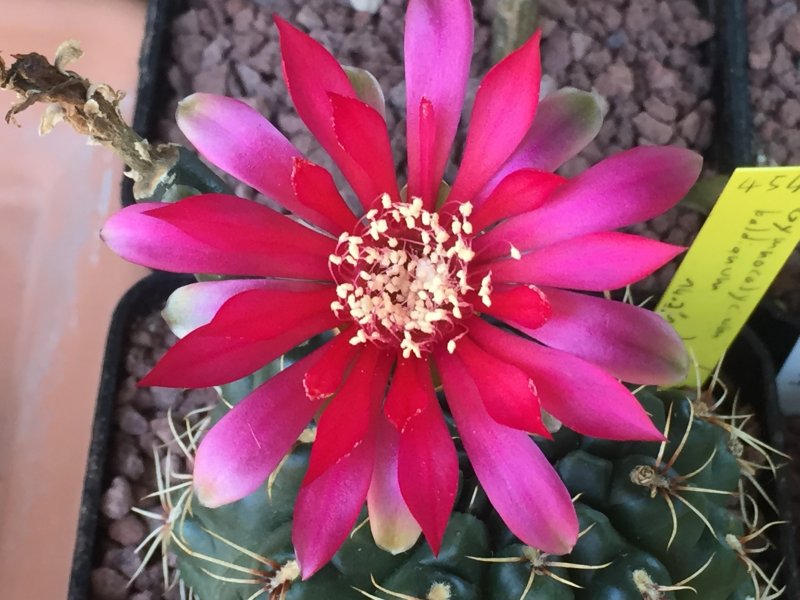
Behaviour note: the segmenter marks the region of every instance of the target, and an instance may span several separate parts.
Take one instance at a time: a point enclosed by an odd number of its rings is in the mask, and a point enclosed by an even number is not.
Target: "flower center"
[[[399,345],[404,357],[421,356],[435,344],[446,340],[449,352],[454,350],[457,339],[467,331],[459,322],[473,313],[470,295],[480,298],[487,306],[490,302],[491,280],[489,274],[479,282],[470,281],[468,266],[475,255],[470,246],[472,227],[469,218],[473,207],[468,203],[462,204],[455,215],[445,216],[424,209],[421,198],[412,198],[411,203],[393,203],[385,193],[381,199],[381,206],[366,213],[355,233],[342,233],[336,251],[329,258],[330,270],[337,283],[337,299],[330,307],[339,318],[349,316],[358,326],[358,331],[349,341],[355,345],[368,342]]]

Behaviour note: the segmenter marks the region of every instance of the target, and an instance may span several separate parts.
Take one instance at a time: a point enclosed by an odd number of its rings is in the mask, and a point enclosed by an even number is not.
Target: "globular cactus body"
[[[742,514],[740,459],[730,450],[731,434],[705,412],[705,405],[680,392],[642,389],[636,395],[666,437],[665,442],[617,442],[584,437],[564,428],[539,443],[574,497],[582,535],[568,556],[550,556],[521,544],[493,511],[463,455],[461,489],[440,553],[435,558],[424,542],[397,556],[376,547],[368,526],[358,527],[327,566],[306,582],[300,579],[291,544],[292,507],[309,458],[308,444],[300,444],[266,485],[242,501],[216,509],[205,508],[192,499],[176,529],[173,547],[182,579],[200,599],[355,600],[359,598],[439,600],[608,600],[734,600],[778,598],[779,586],[751,567],[744,545],[760,525]],[[227,403],[234,403],[249,384],[224,388]]]

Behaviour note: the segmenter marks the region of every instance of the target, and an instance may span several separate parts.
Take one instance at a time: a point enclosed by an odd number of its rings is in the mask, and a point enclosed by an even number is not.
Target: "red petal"
[[[472,55],[473,37],[472,5],[468,0],[410,0],[406,13],[404,51],[406,78],[407,136],[409,183],[409,197],[422,197],[427,209],[434,205],[461,114]]]
[[[462,442],[477,476],[492,504],[511,531],[525,543],[546,553],[560,555],[568,553],[576,543],[578,534],[578,522],[570,496],[558,475],[530,437],[524,432],[500,425],[488,415],[472,379],[472,372],[464,367],[459,358],[440,351],[434,356],[442,378],[449,405],[455,419]]]
[[[518,260],[511,258],[493,262],[486,265],[491,269],[493,282],[523,283],[590,291],[604,291],[625,287],[649,275],[684,251],[684,248],[634,235],[615,232],[607,232],[586,235],[544,247],[524,255]]]
[[[309,467],[297,498],[293,523],[293,540],[304,579],[310,577],[330,559],[350,532],[365,500],[372,476],[375,458],[376,426],[391,364],[388,355],[381,355],[373,345],[364,349],[345,386],[325,410],[319,424],[316,441],[313,445]]]
[[[369,176],[341,146],[334,129],[333,110],[329,97],[331,93],[350,98],[357,98],[357,94],[345,72],[336,60],[322,45],[275,14],[275,21],[279,31],[284,76],[288,90],[298,113],[308,128],[336,163],[352,186],[364,206],[369,205],[374,199],[374,184]]]
[[[257,388],[226,414],[205,434],[196,453],[194,469],[194,488],[201,503],[206,506],[215,507],[241,499],[256,490],[278,465],[321,406],[323,400],[309,400],[303,393],[302,378],[306,369],[321,358],[319,350],[282,371]]]
[[[567,180],[559,175],[531,169],[523,169],[513,172],[504,178],[485,201],[479,204],[470,219],[475,231],[481,231],[487,227],[496,223],[501,220],[534,210],[541,206],[555,189]]]
[[[413,171],[418,182],[413,189],[409,182],[409,190],[408,197],[422,197],[424,207],[429,211],[434,209],[438,196],[438,191],[441,184],[441,174],[438,180],[432,175],[437,165],[434,164],[434,153],[436,149],[437,138],[436,131],[436,119],[433,104],[424,96],[420,101],[418,123],[418,132],[416,138],[415,145],[418,149],[416,161]],[[411,156],[411,146],[409,141],[408,157]]]
[[[420,525],[433,552],[437,555],[454,504],[458,483],[458,458],[434,391],[427,362],[417,359],[405,359],[398,362],[385,405],[385,411],[400,432],[398,464],[399,484],[406,503],[413,516]]]
[[[350,98],[332,93],[329,96],[333,111],[334,131],[341,146],[355,164],[362,169],[370,183],[368,187],[364,187],[359,195],[366,207],[368,198],[373,201],[386,192],[395,200],[399,199],[394,163],[386,123],[381,115],[368,104],[356,98]]]
[[[250,374],[303,341],[336,325],[338,321],[328,306],[335,296],[332,286],[319,285],[319,290],[311,292],[292,292],[263,289],[249,290],[234,296],[223,304],[210,323],[199,327],[178,341],[139,384],[145,386],[188,387],[206,387],[230,382]]]
[[[204,281],[188,284],[177,289],[169,297],[161,314],[165,321],[176,336],[183,337],[195,329],[210,322],[221,306],[232,297],[242,292],[253,289],[267,289],[289,291],[312,291],[320,289],[319,284],[306,281],[298,281],[254,278],[252,279],[231,279]]]
[[[435,393],[432,386],[430,373],[427,369],[427,362],[413,358],[405,359],[399,358],[392,380],[392,384],[387,395],[385,406],[385,414],[400,432],[405,428],[409,420],[427,408],[431,402],[436,403]]]
[[[309,221],[316,223],[328,231],[335,233],[352,230],[357,220],[345,202],[338,190],[332,176],[326,169],[302,158],[296,158],[293,162],[293,168],[291,176],[291,183],[295,195],[302,205],[307,207],[308,214],[312,216]]]
[[[343,331],[324,346],[322,359],[308,370],[303,380],[305,391],[309,398],[325,398],[335,393],[339,388],[351,364],[361,349],[361,346],[355,346],[349,343],[352,333],[351,328]]]
[[[469,371],[472,379],[489,415],[499,424],[547,437],[551,437],[542,421],[540,403],[534,382],[518,368],[489,354],[467,338],[462,338],[457,343],[455,353]]]
[[[447,203],[459,203],[473,199],[513,152],[527,132],[534,118],[538,101],[540,84],[540,58],[539,51],[540,35],[538,31],[531,39],[496,65],[489,71],[478,89],[467,136],[462,162]]]
[[[544,409],[567,426],[582,434],[616,440],[662,440],[663,436],[655,427],[638,401],[619,381],[598,367],[568,353],[548,348],[492,326],[479,319],[473,319],[469,324],[471,337],[488,352],[519,367],[535,381]]]
[[[530,330],[534,330],[547,322],[550,317],[552,310],[551,304],[547,296],[535,286],[522,286],[495,288],[491,295],[491,307],[480,306],[481,312],[491,315],[506,322],[514,327],[523,327]]]
[[[365,441],[374,425],[375,415],[384,391],[376,392],[376,383],[381,377],[375,373],[382,373],[384,388],[388,378],[388,368],[385,358],[375,346],[369,345],[363,349],[341,389],[331,401],[321,417],[308,469],[304,481],[310,483],[327,471]]]
[[[330,560],[350,533],[363,506],[371,480],[374,463],[374,440],[371,436],[368,441],[357,447],[313,481],[305,482],[299,491],[294,507],[292,538],[303,579],[308,579]]]
[[[431,406],[409,422],[400,437],[399,462],[399,484],[409,509],[421,527],[434,555],[438,554],[449,518],[454,505],[458,484],[458,459],[450,433],[438,406]]]

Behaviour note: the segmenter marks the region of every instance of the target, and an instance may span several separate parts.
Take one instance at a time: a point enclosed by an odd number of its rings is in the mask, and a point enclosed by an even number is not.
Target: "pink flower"
[[[538,35],[491,69],[478,90],[459,173],[440,207],[436,201],[462,109],[472,49],[472,12],[469,0],[410,0],[405,42],[409,179],[405,193],[398,187],[386,124],[378,108],[359,99],[344,70],[322,46],[279,18],[284,75],[297,111],[348,180],[360,204],[353,214],[326,170],[306,160],[271,124],[241,101],[204,94],[189,96],[177,111],[182,130],[206,159],[283,205],[296,219],[233,195],[205,194],[170,204],[146,203],[126,208],[109,220],[102,236],[117,253],[134,262],[162,270],[256,277],[196,283],[177,290],[165,311],[180,339],[142,383],[149,385],[204,388],[246,376],[310,337],[335,328],[336,337],[254,390],[207,434],[197,453],[194,480],[200,501],[212,507],[241,499],[262,484],[316,414],[321,414],[308,470],[295,507],[293,540],[305,578],[325,564],[350,532],[366,498],[375,541],[396,553],[412,546],[421,532],[437,552],[457,493],[457,455],[435,393],[431,371],[439,375],[462,442],[487,495],[512,532],[524,542],[554,555],[568,552],[577,540],[578,524],[569,494],[529,434],[549,435],[542,423],[543,410],[582,434],[612,439],[663,439],[633,396],[620,382],[667,384],[682,379],[688,363],[681,341],[659,315],[585,293],[623,287],[647,275],[681,252],[682,248],[612,230],[661,214],[685,194],[700,173],[701,157],[684,149],[649,147],[619,153],[570,181],[552,173],[594,138],[601,115],[588,94],[566,89],[539,101],[540,68]]]

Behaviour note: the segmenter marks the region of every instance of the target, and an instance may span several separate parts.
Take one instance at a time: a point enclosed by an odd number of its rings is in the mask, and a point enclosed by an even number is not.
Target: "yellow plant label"
[[[701,382],[710,374],[761,299],[800,239],[800,166],[739,168],[734,172],[680,266],[656,309],[672,324],[698,363]],[[684,385],[697,385],[697,375],[692,369]]]

